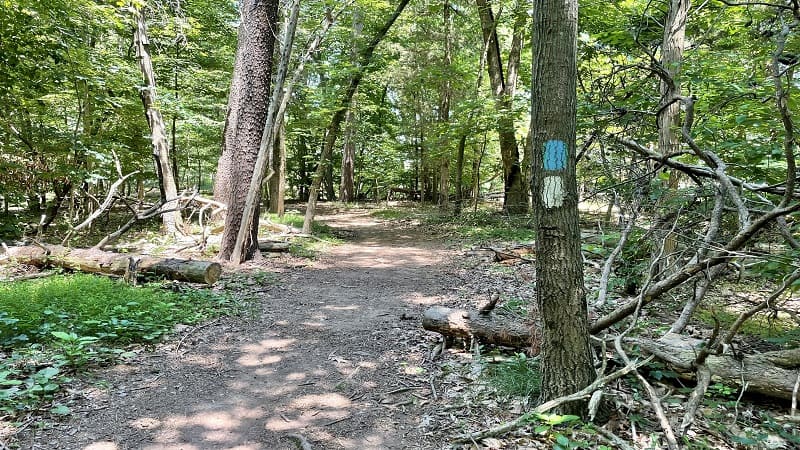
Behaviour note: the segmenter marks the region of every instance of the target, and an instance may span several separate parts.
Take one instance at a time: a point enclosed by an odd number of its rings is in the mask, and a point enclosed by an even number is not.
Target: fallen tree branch
[[[7,249],[6,258],[14,261],[41,267],[55,266],[84,272],[118,276],[133,276],[137,273],[181,281],[200,283],[213,284],[219,279],[222,270],[220,263],[198,260],[191,260],[104,252],[97,249],[73,249],[54,245],[41,247],[31,246],[11,247]]]

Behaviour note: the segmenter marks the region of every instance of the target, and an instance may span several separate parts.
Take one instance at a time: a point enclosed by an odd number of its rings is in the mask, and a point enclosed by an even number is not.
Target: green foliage
[[[432,214],[425,217],[425,223],[439,228],[453,238],[458,240],[464,245],[479,245],[494,242],[531,242],[534,238],[534,232],[530,219],[525,217],[507,216],[494,211],[483,210],[476,212],[468,212],[457,216]]]
[[[503,395],[528,399],[538,395],[541,383],[541,377],[537,360],[528,358],[524,353],[518,353],[509,359],[499,363],[490,365],[485,373],[488,378],[488,382],[497,389],[499,393]]]
[[[170,332],[176,323],[193,324],[230,311],[236,304],[227,296],[203,290],[189,290],[177,293],[156,286],[132,287],[104,277],[80,274],[76,275],[58,275],[47,278],[0,285],[0,349],[10,356],[0,361],[0,412],[15,415],[49,406],[64,384],[70,381],[66,374],[86,367],[129,356],[125,349],[128,344],[153,344]],[[69,412],[64,405],[52,404],[51,414],[64,414]]]

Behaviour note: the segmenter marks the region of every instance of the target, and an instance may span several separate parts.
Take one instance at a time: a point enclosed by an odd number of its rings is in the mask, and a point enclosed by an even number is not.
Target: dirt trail
[[[425,306],[443,301],[452,282],[448,261],[451,255],[438,243],[426,240],[412,227],[404,228],[371,218],[365,210],[319,217],[333,227],[355,233],[346,244],[335,247],[304,268],[287,268],[280,258],[267,261],[264,270],[284,269],[275,285],[260,287],[255,314],[215,322],[201,328],[184,330],[154,352],[144,354],[128,365],[118,366],[98,374],[98,380],[107,380],[75,393],[77,414],[52,428],[36,431],[30,427],[20,435],[20,448],[116,450],[127,449],[236,449],[243,450],[300,448],[286,436],[297,432],[316,449],[364,449],[439,448],[443,445],[421,431],[417,405],[430,395],[428,376],[422,367],[430,339],[419,328],[418,318]]]

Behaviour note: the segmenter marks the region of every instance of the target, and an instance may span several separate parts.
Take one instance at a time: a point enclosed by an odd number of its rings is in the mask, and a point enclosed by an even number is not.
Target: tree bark
[[[532,165],[535,171],[533,186],[533,218],[537,236],[536,243],[537,302],[542,319],[542,340],[541,347],[542,379],[541,402],[580,391],[595,379],[589,340],[588,317],[581,250],[576,177],[576,141],[577,19],[578,7],[577,0],[538,0],[534,7],[534,22],[531,126],[533,143]],[[588,412],[584,401],[563,404],[559,413],[585,416]]]
[[[661,68],[664,72],[666,79],[662,78],[660,85],[661,103],[657,122],[659,131],[658,150],[661,155],[666,156],[678,153],[680,149],[680,103],[672,100],[681,95],[681,88],[679,76],[685,45],[685,32],[691,0],[670,0],[664,29],[661,53]],[[656,272],[669,272],[674,268],[677,245],[677,234],[670,231],[664,240],[663,249],[663,260]],[[666,185],[666,190],[667,201],[678,190],[680,178],[677,170],[671,170]]]
[[[303,233],[311,233],[312,225],[316,210],[316,205],[318,194],[333,148],[335,144],[347,111],[358,87],[367,71],[375,50],[405,8],[410,0],[400,0],[394,12],[387,22],[376,33],[372,41],[363,49],[359,53],[359,64],[351,78],[350,82],[339,103],[339,107],[335,111],[327,128],[325,142],[318,166],[309,189],[309,195],[304,220]]]
[[[482,315],[475,311],[470,311],[459,309],[453,309],[439,306],[430,308],[425,311],[422,321],[422,325],[424,329],[442,334],[446,339],[458,338],[471,339],[474,335],[481,343],[506,346],[521,349],[531,346],[531,331],[529,327],[522,323],[507,317],[494,315]]]
[[[273,149],[273,167],[274,175],[269,181],[270,203],[270,212],[276,214],[281,218],[285,212],[286,167],[286,139],[285,122],[281,119]]]
[[[138,63],[146,85],[140,91],[140,95],[151,134],[151,141],[154,161],[159,181],[160,192],[164,211],[173,210],[162,214],[163,228],[168,234],[175,234],[182,225],[182,219],[179,211],[174,211],[174,205],[165,202],[177,198],[177,188],[170,158],[165,125],[161,114],[156,105],[156,82],[149,50],[149,41],[143,12],[137,9],[135,13],[137,24],[134,34],[134,42]]]
[[[219,279],[222,270],[220,264],[215,262],[156,257],[106,252],[95,249],[72,249],[65,247],[53,245],[54,246],[40,246],[8,247],[6,255],[14,261],[39,267],[59,267],[91,273],[121,276],[140,274],[165,278],[173,280],[207,284],[212,285]]]
[[[240,253],[239,262],[258,256],[257,232],[258,228],[258,208],[253,208],[248,218],[244,217],[245,207],[265,128],[270,100],[270,85],[277,18],[278,0],[245,0],[241,6],[242,15],[234,76],[229,99],[229,112],[225,133],[225,148],[221,157],[230,159],[218,163],[218,169],[228,170],[227,174],[218,173],[217,183],[227,182],[228,186],[220,186],[219,190],[215,189],[215,199],[228,206],[225,221],[225,227],[220,246],[219,258],[229,261],[238,247]],[[237,247],[237,236],[243,222],[249,222],[248,233]],[[258,205],[261,191],[257,189],[253,202]],[[228,197],[224,198],[217,197],[218,193]]]
[[[715,379],[727,385],[740,385],[747,383],[747,392],[760,394],[775,398],[791,399],[793,395],[793,387],[800,368],[800,348],[762,353],[751,355],[744,355],[738,358],[732,352],[708,356],[704,364]],[[669,333],[659,340],[636,339],[631,341],[648,353],[652,354],[669,365],[686,378],[694,378],[694,363],[706,341]]]
[[[278,120],[278,110],[282,102],[284,85],[288,71],[288,67],[296,29],[299,17],[300,0],[294,0],[289,18],[287,16],[284,30],[279,65],[271,98],[268,104],[266,122],[263,127],[257,155],[253,165],[251,178],[245,197],[241,215],[242,219],[237,230],[234,247],[230,257],[231,261],[239,263],[249,258],[253,251],[253,234],[257,237],[258,229],[257,219],[260,213],[260,202],[262,187],[266,169],[272,165],[271,161],[274,145],[276,120]],[[272,172],[267,178],[272,177]]]
[[[486,45],[487,59],[487,68],[498,115],[496,124],[503,166],[504,192],[504,206],[506,211],[511,214],[525,214],[528,210],[528,189],[524,184],[520,167],[518,146],[516,141],[513,111],[513,99],[515,92],[520,56],[522,38],[524,31],[520,33],[519,28],[524,28],[525,22],[516,21],[514,37],[510,54],[507,78],[504,74],[499,42],[493,12],[488,0],[476,0],[480,17],[484,41]],[[519,2],[520,7],[526,3]],[[518,17],[523,16],[517,11]]]

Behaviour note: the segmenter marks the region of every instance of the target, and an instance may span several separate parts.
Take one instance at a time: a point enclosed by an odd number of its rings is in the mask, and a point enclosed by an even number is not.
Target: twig
[[[695,389],[693,390],[687,403],[686,410],[680,428],[680,435],[684,437],[694,421],[697,410],[704,398],[705,393],[710,383],[711,375],[710,371],[705,365],[701,365],[696,369],[697,377],[697,384]]]
[[[680,448],[672,427],[665,413],[658,394],[651,384],[636,370],[633,371],[639,381],[646,390],[650,398],[651,404],[666,438],[669,450],[679,450]],[[616,350],[625,363],[629,365],[630,361],[621,344],[622,334],[614,340]]]
[[[637,370],[638,368],[647,364],[653,360],[654,356],[650,356],[644,360],[637,362],[630,362],[624,367],[606,376],[599,377],[588,386],[577,392],[548,401],[538,406],[531,411],[519,417],[513,421],[506,423],[494,428],[477,432],[459,435],[454,438],[453,442],[460,443],[471,442],[504,434],[524,426],[537,416],[561,405],[567,403],[588,398],[596,390],[610,382]]]
[[[634,211],[621,235],[618,243],[606,260],[603,267],[597,300],[594,305],[597,308],[603,306],[606,302],[610,275],[613,268],[613,265],[619,255],[622,251],[636,222],[638,210],[634,209]]]
[[[341,418],[333,420],[324,424],[323,426],[330,426],[343,421],[347,420],[351,418],[351,416],[346,416]]]
[[[199,325],[188,331],[186,335],[180,340],[175,350],[176,354],[178,352],[186,339],[195,332],[201,329],[212,325],[218,322],[220,318],[214,320],[205,324]]]
[[[296,433],[286,434],[286,438],[293,440],[297,446],[301,450],[312,450],[312,446],[306,438],[299,434]]]
[[[593,429],[601,436],[610,442],[615,448],[623,450],[634,450],[634,448],[627,443],[621,438],[609,430],[601,427],[594,427]]]

